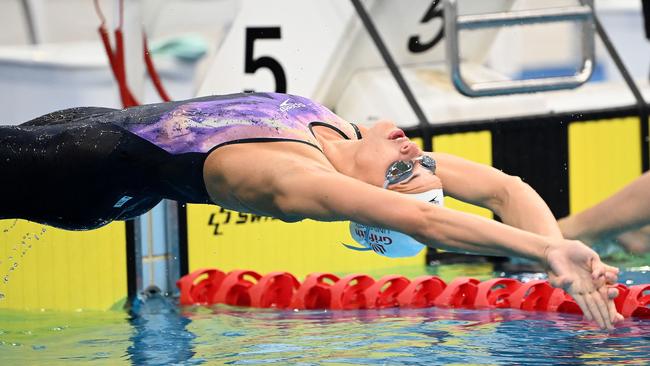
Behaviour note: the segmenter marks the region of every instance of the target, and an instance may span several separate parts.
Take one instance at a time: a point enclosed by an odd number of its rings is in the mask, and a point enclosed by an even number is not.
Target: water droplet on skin
[[[3,280],[5,284],[9,282],[9,275],[5,275],[3,279]]]
[[[36,240],[40,240],[39,236],[35,234],[34,236]]]
[[[0,293],[0,300],[3,300],[5,297],[4,293]]]

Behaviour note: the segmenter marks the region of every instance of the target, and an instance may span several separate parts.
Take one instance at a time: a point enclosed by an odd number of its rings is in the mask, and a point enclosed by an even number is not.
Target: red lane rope
[[[288,272],[273,272],[263,276],[253,271],[236,270],[226,273],[214,268],[198,269],[175,282],[180,291],[180,305],[201,305],[224,304],[239,306],[286,309],[376,309],[392,307],[415,308],[433,307],[472,308],[511,308],[525,310],[583,314],[578,305],[564,290],[552,287],[547,281],[537,280],[524,283],[511,278],[497,278],[481,282],[475,278],[460,277],[447,284],[437,276],[423,276],[410,280],[402,276],[388,275],[376,281],[370,276],[363,274],[351,274],[342,278],[328,273],[312,273],[301,283]],[[650,319],[650,284],[642,284],[629,287],[618,283],[619,296],[615,300],[616,309],[626,318],[632,317]]]

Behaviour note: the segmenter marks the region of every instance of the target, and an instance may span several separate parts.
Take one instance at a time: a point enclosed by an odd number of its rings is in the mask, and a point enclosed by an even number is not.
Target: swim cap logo
[[[300,103],[290,102],[291,100],[290,98],[283,101],[280,105],[280,111],[285,112],[297,108],[306,107],[304,104]]]
[[[384,229],[376,228],[368,234],[368,238],[366,238],[366,231],[358,227],[355,230],[356,235],[366,242],[372,250],[383,255],[386,251],[385,246],[391,245],[394,241],[389,236],[381,235],[377,235],[374,231],[376,230],[380,232],[384,231]]]

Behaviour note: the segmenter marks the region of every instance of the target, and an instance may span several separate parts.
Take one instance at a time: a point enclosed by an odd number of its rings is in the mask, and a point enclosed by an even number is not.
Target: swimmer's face
[[[385,179],[386,171],[391,164],[398,160],[411,160],[421,155],[422,152],[418,145],[408,139],[402,130],[396,127],[394,123],[387,121],[381,121],[369,128],[361,126],[359,126],[361,132],[362,138],[359,142],[361,144],[355,157],[355,162],[357,166],[364,167],[362,180],[377,186],[382,186]]]

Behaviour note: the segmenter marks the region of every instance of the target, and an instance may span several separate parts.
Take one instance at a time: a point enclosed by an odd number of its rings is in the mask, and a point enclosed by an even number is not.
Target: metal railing
[[[444,17],[447,53],[447,61],[452,81],[457,90],[466,96],[475,97],[534,92],[575,88],[583,84],[590,78],[594,68],[594,37],[595,31],[592,0],[582,0],[580,6],[515,11],[468,15],[458,15],[457,0],[446,0],[444,4]],[[576,74],[569,76],[514,80],[505,80],[471,83],[465,80],[461,72],[461,62],[459,44],[459,31],[464,30],[472,30],[544,23],[565,22],[581,22],[582,32],[581,36],[582,44],[582,64],[580,69]]]

